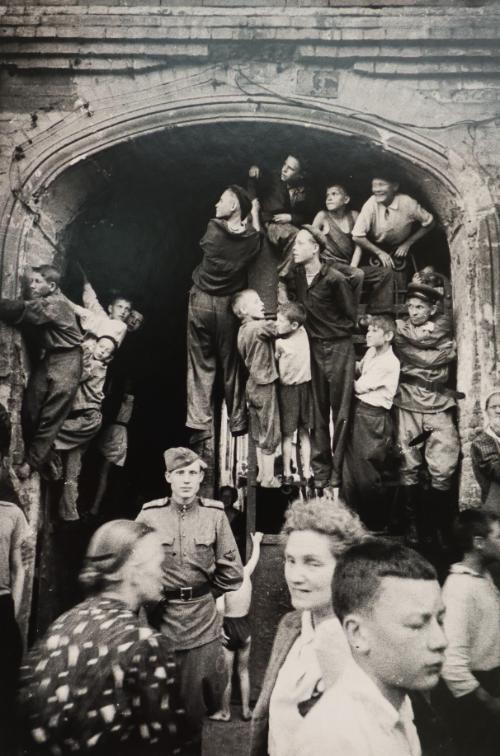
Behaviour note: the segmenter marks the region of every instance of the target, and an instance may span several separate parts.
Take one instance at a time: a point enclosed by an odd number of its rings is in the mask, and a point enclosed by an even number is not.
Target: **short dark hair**
[[[101,334],[96,340],[96,342],[99,342],[103,340],[107,340],[111,342],[114,348],[114,350],[118,349],[119,345],[117,340],[112,336],[107,334]]]
[[[375,328],[378,328],[382,330],[384,334],[391,332],[394,334],[396,333],[396,326],[395,322],[393,318],[387,315],[381,314],[371,316],[369,321],[369,325]]]
[[[280,305],[278,312],[291,323],[296,322],[301,326],[305,323],[307,315],[305,308],[300,302],[288,302]]]
[[[331,181],[326,184],[325,191],[327,191],[331,188],[336,187],[342,190],[342,191],[346,197],[350,197],[350,193],[344,183],[337,181]]]
[[[58,288],[60,283],[61,278],[61,274],[59,270],[54,266],[47,264],[43,264],[32,269],[41,275],[47,283],[54,283]]]
[[[389,577],[422,580],[437,580],[437,575],[433,566],[417,552],[400,544],[381,538],[373,538],[353,546],[339,556],[334,572],[332,583],[332,600],[335,613],[341,622],[351,612],[371,609],[380,589],[382,578]]]
[[[400,179],[398,173],[390,167],[383,165],[381,165],[374,168],[371,173],[372,177],[372,181],[377,179],[381,180],[386,181],[392,184],[400,184]]]
[[[474,548],[474,537],[487,538],[490,532],[492,524],[500,519],[493,513],[477,509],[468,509],[459,513],[453,525],[453,536],[456,546],[461,550],[462,554],[469,552]]]

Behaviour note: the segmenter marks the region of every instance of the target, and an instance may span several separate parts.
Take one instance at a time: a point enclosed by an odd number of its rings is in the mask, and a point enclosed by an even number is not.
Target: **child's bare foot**
[[[251,709],[243,709],[242,711],[241,718],[243,721],[247,721],[251,720],[252,716],[252,712],[253,713]]]
[[[221,710],[209,716],[209,719],[216,721],[221,721],[226,722],[230,721],[231,717],[231,713],[227,711]]]

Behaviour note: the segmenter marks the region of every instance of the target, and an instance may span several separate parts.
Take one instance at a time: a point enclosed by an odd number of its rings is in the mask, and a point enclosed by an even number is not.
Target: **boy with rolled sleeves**
[[[406,285],[410,275],[408,271],[408,255],[414,244],[425,236],[436,225],[433,216],[412,197],[399,192],[399,183],[390,170],[381,167],[374,175],[372,181],[372,196],[365,202],[353,227],[352,234],[354,242],[375,258],[375,264],[398,271],[401,282]]]
[[[216,607],[216,599],[227,591],[236,591],[243,581],[243,569],[235,541],[222,502],[200,497],[199,492],[207,465],[194,451],[180,447],[166,450],[164,454],[166,470],[165,477],[171,488],[171,496],[146,503],[136,519],[145,522],[156,530],[162,538],[165,552],[164,573],[164,592],[165,602],[160,620],[160,628],[174,652],[180,676],[180,692],[193,735],[201,739],[202,718],[219,710],[227,681],[221,637],[221,619]]]
[[[303,477],[312,488],[311,452],[310,431],[314,424],[311,385],[310,350],[307,333],[304,327],[306,313],[302,304],[295,302],[289,302],[280,306],[278,311],[277,324],[279,338],[276,340],[275,351],[279,374],[278,393],[282,438],[283,470],[283,488],[288,492],[294,481],[291,468],[292,458],[293,438],[297,431],[301,459]]]
[[[40,347],[41,358],[34,368],[29,380],[23,403],[23,420],[26,448],[24,461],[17,471],[18,476],[23,479],[28,477],[33,470],[40,471],[48,460],[53,443],[72,406],[82,373],[82,334],[71,306],[59,289],[60,273],[53,265],[42,265],[32,271],[29,277],[29,299],[0,299],[0,320],[19,327],[34,326],[35,334]]]
[[[356,366],[357,378],[354,383],[355,398],[351,420],[351,430],[345,453],[342,480],[343,497],[352,509],[356,510],[369,528],[380,530],[386,525],[381,474],[389,451],[392,439],[392,426],[390,412],[398,386],[400,364],[392,349],[391,343],[395,336],[396,326],[393,320],[387,316],[379,315],[370,317],[366,339],[368,349],[363,358]]]
[[[238,350],[249,373],[246,389],[246,395],[249,412],[250,426],[250,433],[256,445],[259,472],[258,481],[264,487],[276,487],[277,483],[274,474],[274,456],[281,439],[277,390],[278,374],[274,352],[274,342],[277,335],[277,326],[275,321],[264,319],[264,304],[256,291],[251,289],[246,289],[235,296],[232,303],[233,311],[241,322],[238,334]]]

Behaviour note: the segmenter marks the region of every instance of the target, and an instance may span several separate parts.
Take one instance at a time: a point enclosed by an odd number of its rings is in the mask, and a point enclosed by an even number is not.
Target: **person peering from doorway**
[[[314,422],[311,386],[310,348],[307,333],[304,327],[306,312],[302,304],[295,302],[288,302],[279,307],[277,319],[278,338],[275,343],[275,354],[278,366],[279,379],[278,386],[278,399],[282,439],[283,471],[282,489],[289,494],[294,481],[292,470],[293,439],[297,432],[303,482],[311,492],[314,488],[314,480],[311,465],[311,444],[310,435]]]
[[[483,508],[500,516],[500,389],[496,389],[487,396],[484,406],[486,421],[484,429],[475,436],[472,442],[470,451],[473,470],[481,491],[481,497]]]
[[[500,564],[500,524],[496,515],[478,510],[465,510],[458,515],[453,531],[455,544],[463,555],[462,561],[452,565],[443,588],[443,598],[446,609],[444,628],[448,642],[442,678],[451,694],[448,706],[450,723],[462,756],[493,756],[497,754],[500,735],[500,595],[489,570]]]
[[[294,154],[289,154],[285,160],[279,173],[267,173],[255,165],[249,169],[248,190],[251,197],[259,199],[260,213],[269,240],[278,250],[280,254],[280,262],[278,266],[279,277],[286,275],[291,263],[291,249],[295,235],[301,225],[310,221],[313,216],[313,205],[311,189],[306,182],[303,161]]]
[[[241,322],[238,334],[238,351],[249,373],[246,388],[246,395],[250,421],[250,434],[256,446],[258,470],[257,482],[267,489],[279,486],[274,474],[275,453],[280,443],[281,437],[277,387],[278,383],[278,371],[275,358],[274,343],[278,333],[276,321],[265,319],[263,302],[257,292],[249,288],[234,296],[232,306],[235,314]]]
[[[399,388],[394,400],[396,411],[397,441],[401,456],[400,479],[407,523],[407,537],[410,545],[418,543],[419,537],[417,525],[420,518],[421,537],[433,541],[440,547],[444,546],[449,533],[453,516],[449,494],[460,454],[460,443],[453,415],[456,399],[464,396],[447,387],[450,368],[456,357],[456,352],[451,315],[437,315],[438,303],[442,298],[441,292],[427,284],[412,284],[408,286],[406,301],[409,316],[397,321],[395,349],[401,365]],[[418,476],[425,458],[432,488],[425,494],[425,507],[422,500]],[[419,519],[419,503],[422,507]]]
[[[60,273],[53,265],[44,265],[32,270],[28,278],[29,299],[0,299],[0,320],[14,326],[34,328],[34,336],[39,346],[41,355],[30,376],[23,401],[23,427],[25,439],[25,459],[16,472],[21,479],[26,479],[34,470],[46,473],[53,443],[71,408],[82,373],[82,336],[74,313],[59,288]]]
[[[352,234],[354,242],[372,256],[370,263],[402,272],[401,279],[405,286],[410,276],[408,261],[408,256],[414,244],[425,236],[435,225],[434,217],[413,198],[399,192],[399,183],[393,173],[385,168],[381,168],[374,175],[372,181],[372,196],[365,202],[353,227]],[[420,226],[415,230],[416,225]]]
[[[342,184],[331,184],[326,188],[325,208],[316,215],[312,225],[324,234],[327,241],[322,257],[324,261],[331,262],[336,269],[347,277],[353,291],[356,307],[358,309],[364,287],[370,290],[367,308],[368,313],[390,313],[393,309],[393,280],[394,276],[392,267],[361,265],[362,251],[358,243],[353,242],[352,233],[359,213],[349,207],[351,198]]]
[[[444,607],[436,572],[433,566],[414,550],[384,539],[369,539],[364,543],[353,546],[338,558],[333,578],[333,608],[346,636],[352,655],[336,683],[330,687],[304,721],[288,754],[294,756],[420,756],[422,752],[409,694],[418,696],[427,695],[438,683],[447,643],[443,629]]]
[[[341,482],[342,466],[347,434],[355,367],[355,357],[352,336],[356,320],[356,309],[353,293],[346,278],[329,263],[320,259],[326,247],[326,240],[320,231],[306,224],[299,231],[294,241],[293,252],[294,266],[285,279],[288,295],[302,304],[307,312],[305,326],[309,339],[310,347],[314,427],[311,434],[312,453],[311,458],[317,494],[334,495]],[[334,428],[332,441],[330,431],[330,413],[332,413]]]
[[[337,560],[345,550],[365,537],[365,531],[357,516],[339,501],[331,502],[325,499],[312,499],[305,502],[297,500],[291,504],[286,513],[282,532],[285,538],[285,578],[294,610],[283,617],[278,627],[259,697],[253,713],[251,735],[250,756],[289,756],[303,718],[317,703],[326,688],[334,683],[350,659],[350,651],[340,625],[333,613],[331,594],[332,577]]]
[[[59,431],[54,443],[54,448],[62,457],[63,489],[59,503],[59,517],[65,521],[75,521],[80,519],[77,507],[79,483],[83,457],[90,442],[100,430],[102,422],[102,405],[104,398],[104,386],[108,366],[119,345],[111,336],[102,336],[96,340],[86,339],[84,343],[89,344],[88,350],[84,350],[83,373],[70,412]]]
[[[199,742],[203,718],[219,710],[226,685],[224,654],[221,638],[221,617],[217,611],[215,599],[229,591],[237,590],[243,581],[243,569],[237,547],[222,502],[199,497],[199,493],[206,465],[193,450],[182,448],[170,448],[164,454],[166,470],[165,477],[171,488],[171,496],[146,503],[136,519],[156,529],[163,543],[165,552],[163,589],[165,602],[159,620],[160,627],[175,655],[179,671],[182,698],[193,735]]]
[[[149,626],[138,612],[145,604],[160,602],[162,594],[162,567],[164,555],[160,536],[148,525],[127,520],[114,520],[103,525],[92,536],[79,579],[87,595],[85,600],[56,619],[25,657],[21,671],[20,711],[25,753],[31,756],[66,756],[76,753],[104,756],[115,754],[122,756],[165,756],[176,753],[186,734],[178,691],[178,680],[172,650],[164,637]]]
[[[370,317],[366,338],[367,350],[362,360],[356,364],[357,379],[354,383],[355,398],[351,420],[351,428],[344,458],[342,481],[342,497],[359,515],[369,529],[377,531],[384,530],[388,523],[388,513],[386,509],[386,492],[382,484],[384,466],[393,442],[393,432],[390,414],[394,397],[398,387],[400,364],[392,349],[396,328],[394,321],[387,314]]]
[[[238,321],[231,308],[231,301],[234,294],[248,287],[248,269],[259,253],[261,246],[261,235],[248,219],[253,204],[246,191],[235,184],[225,189],[216,205],[216,217],[209,221],[206,232],[200,242],[203,258],[192,274],[193,284],[189,296],[187,335],[187,412],[186,426],[192,431],[191,444],[198,444],[212,437],[213,408],[212,403],[216,372],[220,363],[231,432],[236,436],[246,434],[247,422],[244,393],[244,380],[237,349]]]

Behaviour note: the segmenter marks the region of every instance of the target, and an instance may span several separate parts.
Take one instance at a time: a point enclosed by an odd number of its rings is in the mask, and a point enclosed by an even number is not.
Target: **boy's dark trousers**
[[[190,293],[188,314],[187,337],[188,366],[187,373],[187,428],[205,431],[211,436],[213,411],[212,406],[212,397],[218,364],[222,367],[223,384],[231,431],[238,434],[246,432],[247,420],[245,401],[243,371],[237,348],[237,339],[239,323],[231,308],[231,296],[217,296],[208,294],[194,286]]]
[[[38,470],[47,458],[53,443],[63,423],[71,409],[82,373],[82,351],[79,347],[50,351],[46,352],[45,356],[35,368],[29,380],[23,403],[23,420],[26,448],[26,460],[31,467]]]
[[[311,433],[312,454],[311,459],[314,476],[317,487],[325,487],[329,485],[336,487],[340,485],[344,452],[347,439],[348,425],[355,369],[355,354],[351,337],[337,340],[310,339],[311,357],[311,383],[314,412],[314,427]],[[330,436],[330,410],[333,418],[334,427],[333,442]]]
[[[343,462],[342,494],[348,505],[358,513],[368,527],[379,529],[385,526],[387,513],[383,511],[383,494],[381,472],[392,443],[392,426],[389,410],[382,407],[374,407],[355,397],[352,418],[352,422]]]

